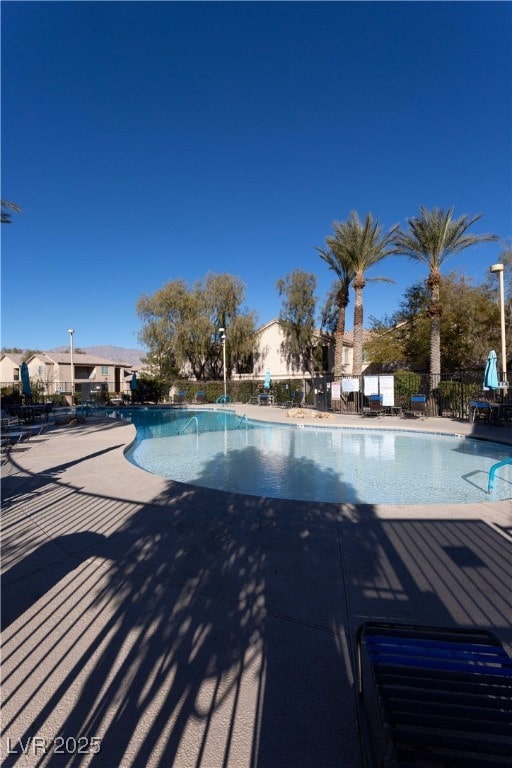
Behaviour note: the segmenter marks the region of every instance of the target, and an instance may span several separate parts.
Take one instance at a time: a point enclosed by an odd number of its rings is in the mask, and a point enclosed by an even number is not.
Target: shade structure
[[[131,378],[130,383],[130,387],[131,391],[135,391],[137,388],[138,384],[137,379],[136,372],[134,371]]]
[[[22,385],[22,394],[26,397],[31,397],[32,395],[28,366],[26,362],[22,362],[20,369],[20,373]]]
[[[484,389],[497,390],[498,388],[497,358],[496,351],[491,350],[487,358],[484,375]]]
[[[264,388],[267,389],[271,388],[270,387],[271,379],[271,374],[269,369],[267,369],[265,376],[264,384]]]

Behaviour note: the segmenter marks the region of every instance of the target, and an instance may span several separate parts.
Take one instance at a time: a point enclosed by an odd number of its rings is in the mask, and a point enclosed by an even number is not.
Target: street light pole
[[[490,266],[490,271],[493,273],[498,273],[499,279],[500,312],[501,330],[501,349],[502,371],[502,382],[507,388],[507,367],[506,346],[505,323],[504,287],[504,266],[501,262]]]
[[[220,331],[223,350],[223,370],[224,392],[224,404],[226,404],[227,398],[226,372],[226,336],[224,328],[219,328],[219,333]]]
[[[70,338],[70,357],[71,379],[71,405],[73,408],[74,402],[74,373],[73,350],[73,339],[74,329],[69,329],[68,331]]]

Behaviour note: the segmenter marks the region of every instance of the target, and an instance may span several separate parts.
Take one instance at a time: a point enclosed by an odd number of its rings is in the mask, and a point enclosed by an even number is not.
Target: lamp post
[[[226,374],[226,336],[224,328],[219,328],[219,332],[221,335],[221,339],[223,350],[223,370],[224,392],[224,404],[226,404],[227,397]]]
[[[75,405],[74,404],[74,374],[73,351],[73,339],[74,329],[69,329],[68,331],[70,338],[70,357],[71,379],[71,406]]]
[[[489,268],[492,273],[498,273],[499,279],[500,312],[501,328],[501,349],[502,371],[502,383],[505,389],[508,387],[507,378],[506,338],[505,333],[505,316],[504,293],[504,267],[503,263],[496,263]]]

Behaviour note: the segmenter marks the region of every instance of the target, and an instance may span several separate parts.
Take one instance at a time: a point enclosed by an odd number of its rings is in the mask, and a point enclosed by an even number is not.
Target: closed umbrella
[[[488,356],[486,363],[484,375],[484,389],[497,390],[498,388],[497,357],[496,352],[492,349]]]
[[[25,397],[30,398],[32,397],[32,392],[30,382],[29,372],[27,363],[23,362],[20,367],[20,371],[22,386],[22,393]]]
[[[132,405],[135,401],[135,393],[138,387],[136,372],[134,371],[133,373],[130,381],[131,399]]]
[[[271,374],[269,369],[267,369],[264,382],[264,389],[268,389],[270,388],[271,380]]]

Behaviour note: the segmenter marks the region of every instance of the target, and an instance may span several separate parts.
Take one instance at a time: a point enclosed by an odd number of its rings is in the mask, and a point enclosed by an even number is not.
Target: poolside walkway
[[[16,449],[3,469],[2,551],[3,701],[2,766],[92,766],[96,768],[361,768],[352,671],[353,635],[360,621],[371,618],[483,627],[494,630],[510,651],[512,644],[511,554],[512,506],[510,502],[441,506],[353,505],[287,501],[225,493],[176,483],[142,472],[124,459],[123,450],[135,436],[132,424],[94,417],[85,424],[58,427]],[[388,417],[375,420],[340,415],[314,424],[423,429],[481,436],[512,443],[512,430],[434,419],[410,422]],[[236,406],[239,415],[290,422],[283,409],[272,407]]]

